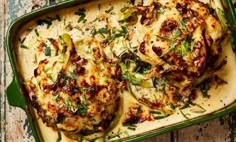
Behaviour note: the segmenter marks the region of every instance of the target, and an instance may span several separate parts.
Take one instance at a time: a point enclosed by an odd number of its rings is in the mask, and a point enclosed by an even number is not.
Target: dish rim
[[[18,107],[22,109],[26,112],[27,118],[29,122],[30,127],[32,130],[32,134],[36,142],[42,141],[41,135],[38,126],[37,121],[34,115],[33,116],[33,111],[32,107],[27,98],[24,94],[23,87],[21,82],[19,73],[17,69],[17,65],[14,53],[14,39],[16,39],[15,33],[19,33],[19,27],[25,23],[29,22],[47,13],[81,4],[85,2],[91,2],[86,0],[68,0],[56,4],[47,6],[37,10],[33,11],[22,16],[13,21],[8,28],[6,36],[6,45],[7,52],[13,73],[13,79],[9,86],[7,87],[6,92],[7,98],[10,105],[13,106]],[[236,110],[236,100],[233,103],[223,108],[213,112],[196,118],[183,121],[175,124],[145,132],[141,134],[131,136],[127,138],[117,140],[120,141],[130,142],[133,141],[138,141],[158,135],[178,129],[186,127],[210,120],[227,114],[235,110]],[[223,5],[225,9],[225,4],[229,10],[227,11],[230,15],[232,21],[228,21],[231,26],[236,24],[236,17],[235,12],[232,8],[232,0],[224,0]],[[232,35],[235,33],[232,31]],[[232,46],[236,46],[235,44]]]

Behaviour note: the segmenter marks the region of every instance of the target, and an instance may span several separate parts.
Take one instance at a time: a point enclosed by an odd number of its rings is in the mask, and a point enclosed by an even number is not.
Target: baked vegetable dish
[[[208,4],[195,0],[177,0],[173,1],[161,0],[148,0],[144,1],[134,0],[128,1],[124,0],[108,1],[97,0],[68,9],[55,12],[39,18],[25,27],[19,37],[17,52],[17,58],[26,94],[35,110],[36,114],[46,127],[44,127],[53,131],[63,133],[54,141],[105,141],[123,138],[183,121],[183,120],[198,117],[216,110],[210,108],[215,105],[205,101],[218,99],[223,105],[215,104],[216,108],[230,104],[230,101],[222,101],[221,97],[208,93],[213,87],[213,91],[233,84],[217,73],[223,70],[227,69],[228,59],[233,58],[224,55],[225,48],[222,43],[228,38],[227,24],[224,18],[224,13],[219,4]]]

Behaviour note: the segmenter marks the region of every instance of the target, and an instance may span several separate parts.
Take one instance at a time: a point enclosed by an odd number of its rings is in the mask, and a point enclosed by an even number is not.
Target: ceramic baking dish
[[[8,101],[11,106],[15,106],[21,108],[26,112],[35,141],[38,142],[43,141],[43,139],[39,128],[37,119],[34,114],[33,109],[29,102],[28,98],[24,94],[24,88],[22,87],[22,83],[19,71],[17,67],[16,57],[15,52],[15,46],[16,37],[16,33],[18,33],[20,28],[27,23],[31,22],[36,18],[51,12],[77,5],[85,2],[85,0],[68,0],[63,2],[43,8],[39,10],[26,14],[19,18],[11,24],[8,30],[6,37],[6,46],[9,58],[12,68],[14,76],[13,75],[13,80],[6,90],[6,94],[8,99]],[[192,125],[216,118],[229,113],[236,110],[236,102],[234,101],[233,103],[221,109],[202,116],[191,119],[185,120],[178,123],[160,128],[150,131],[144,132],[144,133],[128,137],[129,138],[122,139],[122,141],[137,141],[174,130]],[[232,48],[235,49],[236,44],[233,37],[236,37],[235,25],[236,23],[236,17],[233,5],[231,0],[226,0],[222,2],[230,27],[232,39]]]

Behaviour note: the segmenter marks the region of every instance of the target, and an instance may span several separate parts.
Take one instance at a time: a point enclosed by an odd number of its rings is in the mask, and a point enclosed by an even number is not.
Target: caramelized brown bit
[[[162,54],[163,53],[161,48],[159,47],[153,46],[152,49],[155,53],[157,56],[161,56]]]
[[[94,56],[96,59],[100,59],[101,57],[101,53],[99,48],[93,48]]]
[[[141,6],[137,7],[138,13],[142,15],[141,20],[140,19],[141,24],[147,26],[152,24],[155,19],[155,15],[153,14],[155,14],[155,10],[153,10],[152,5],[150,6]]]
[[[37,96],[32,92],[30,92],[31,96],[31,103],[33,107],[37,110],[41,109],[40,108],[40,104],[39,106],[37,99],[38,100]],[[32,94],[33,94],[33,95],[32,96]]]
[[[197,17],[198,16],[198,12],[191,9],[188,10],[188,11],[191,17]]]
[[[186,4],[182,5],[179,3],[177,3],[176,8],[180,13],[183,17],[184,16],[187,14],[187,5]]]
[[[42,73],[39,71],[39,68],[35,68],[37,69],[34,69],[34,77],[36,77]]]
[[[55,55],[56,55],[57,57],[58,53],[59,48],[58,43],[55,39],[49,38],[48,39],[51,43],[55,49],[56,53]]]
[[[86,70],[85,69],[85,68],[78,65],[77,65],[75,69],[74,68],[74,72],[78,75],[84,75]]]
[[[129,118],[124,121],[123,124],[127,124],[131,125],[132,124],[136,124],[144,122],[146,119],[140,116],[130,115]]]
[[[121,76],[122,74],[120,66],[117,64],[116,63],[115,72],[115,78],[120,79],[121,79]]]
[[[96,80],[95,76],[90,76],[90,81],[92,85],[95,85],[96,84]]]
[[[172,19],[168,19],[164,21],[161,26],[160,32],[162,36],[168,36],[178,27],[178,23],[174,20]]]
[[[145,45],[146,47],[145,43],[146,44],[144,40],[140,45],[139,51],[143,54],[145,54]]]
[[[49,63],[48,62],[48,60],[46,59],[43,60],[39,62],[40,65],[45,64]]]

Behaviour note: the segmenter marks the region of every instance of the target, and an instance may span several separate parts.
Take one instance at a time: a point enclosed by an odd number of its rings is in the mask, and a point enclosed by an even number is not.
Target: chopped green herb
[[[153,85],[153,87],[157,89],[157,91],[163,91],[165,88],[167,82],[166,78],[159,78],[155,77],[152,79]]]
[[[171,45],[170,48],[165,51],[160,57],[162,57],[166,54],[172,50],[174,50],[175,49],[177,44],[175,43]]]
[[[124,127],[138,127],[136,125],[128,124],[123,124]]]
[[[54,101],[58,101],[58,100],[60,96],[60,94],[55,94],[57,95],[53,97],[52,100]]]
[[[216,11],[217,13],[217,15],[221,23],[224,28],[227,28],[228,26],[227,20],[225,18],[225,14],[223,10],[218,7]]]
[[[180,109],[179,109],[181,114],[182,114],[184,118],[188,119],[190,119],[186,116],[190,114],[184,114],[182,110]]]
[[[48,29],[52,24],[52,20],[46,19],[40,19],[36,21],[38,22],[37,23],[38,25],[42,25],[46,24]]]
[[[180,34],[180,33],[179,29],[177,29],[174,34],[172,38],[172,39],[176,39]]]
[[[44,52],[45,56],[51,56],[51,48],[49,47],[45,44],[44,45]]]
[[[84,93],[82,93],[82,102],[86,102],[85,103],[88,101]]]
[[[106,27],[96,30],[95,27],[91,32],[91,33],[93,37],[98,34],[102,35],[104,37],[106,36],[103,34],[109,34],[110,32],[110,30]]]
[[[205,109],[201,106],[197,104],[192,103],[193,106],[197,106],[200,110],[191,110],[192,112],[197,113],[202,113],[206,112],[206,109]]]
[[[169,105],[172,110],[174,110],[176,108],[171,102]]]
[[[56,142],[60,142],[62,140],[61,131],[59,129],[58,133],[58,137],[56,141]]]
[[[80,135],[79,142],[83,142],[84,136],[82,135]]]
[[[20,43],[23,43],[25,41],[26,37],[24,37],[21,41],[21,38],[19,38]]]
[[[107,135],[107,139],[109,139],[116,138],[116,137],[120,138],[120,136],[122,133],[120,130],[120,128],[117,133],[114,133],[108,136]]]
[[[181,34],[179,29],[177,29],[171,38],[164,37],[159,35],[156,35],[156,37],[162,40],[164,40],[170,42],[174,42],[175,39]]]
[[[195,45],[195,41],[191,42],[191,46],[190,49],[192,52]]]
[[[173,42],[173,40],[169,38],[158,35],[156,35],[156,37],[162,40],[169,41],[169,42]]]
[[[140,85],[142,81],[142,79],[136,77],[132,74],[129,73],[127,68],[125,64],[121,63],[123,64],[120,64],[120,65],[122,72],[122,77],[126,80],[135,85]]]
[[[130,3],[134,5],[135,4],[135,0],[130,0]]]
[[[184,18],[182,18],[181,20],[180,18],[180,23],[182,30],[185,30],[183,31],[187,32],[187,27],[186,27]]]
[[[169,116],[170,115],[165,115],[163,116],[155,116],[154,119],[156,120],[163,119]]]
[[[164,7],[160,7],[157,11],[157,13],[162,14],[166,13],[165,12],[165,8]]]
[[[45,67],[43,71],[46,73],[52,68],[50,67],[46,68]]]
[[[142,110],[140,105],[137,110],[136,114],[138,114],[142,113]]]
[[[88,141],[91,142],[97,142],[95,141],[99,138],[95,138],[91,140]]]
[[[104,11],[107,13],[113,12],[111,11],[115,8],[113,6],[111,7],[107,10]]]
[[[149,72],[150,71],[152,67],[150,63],[142,61],[143,60],[137,59],[139,60],[135,60],[136,67],[135,67],[134,71],[141,74],[145,74]]]
[[[34,58],[35,61],[33,62],[37,63],[37,55],[35,53]]]
[[[137,129],[134,127],[127,127],[127,129],[135,131]]]
[[[54,16],[56,17],[51,17],[47,16],[45,19],[41,19],[37,20],[37,24],[39,25],[43,25],[46,24],[48,29],[52,24],[52,21],[56,20],[61,21],[61,19],[59,15]]]
[[[128,6],[124,6],[120,11],[120,12],[124,12],[128,9],[130,8]]]
[[[39,36],[38,30],[36,29],[34,30],[36,35]]]
[[[75,88],[73,90],[74,93],[78,93],[80,90],[81,89]]]
[[[97,17],[92,21],[95,22],[99,20],[99,18]]]
[[[106,27],[104,28],[102,28],[97,31],[98,33],[103,34],[107,34],[111,31]]]
[[[128,131],[124,131],[124,133],[126,136],[130,136],[129,135]]]
[[[61,18],[57,13],[56,18],[58,21],[61,21]]]
[[[79,112],[82,116],[86,116],[87,115],[87,111],[88,107],[86,105],[82,104],[81,105],[77,105],[79,106],[77,107]]]
[[[208,92],[210,89],[210,84],[209,86],[210,81],[207,79],[205,80],[199,84],[198,83],[197,88],[199,88],[204,98],[210,98],[210,94],[209,96]]]
[[[125,26],[121,26],[122,30],[120,32],[124,35],[126,35],[128,32],[127,28]]]
[[[179,109],[184,109],[190,107],[190,104],[189,103],[185,103],[184,106],[183,106]]]
[[[78,80],[78,76],[76,75],[74,71],[69,71],[69,72],[73,79]]]
[[[185,55],[186,54],[190,51],[189,44],[189,43],[185,41],[187,40],[183,40],[181,43],[181,55]]]
[[[123,26],[120,27],[123,29],[119,30],[117,31],[119,32],[115,33],[108,38],[109,41],[112,41],[116,39],[117,38],[122,37],[127,38],[128,32],[127,28]],[[114,32],[114,31],[113,30],[113,32]]]
[[[67,98],[65,100],[65,104],[67,107],[71,107],[72,105],[71,101]]]
[[[98,4],[98,9],[101,10],[101,4]]]
[[[80,16],[79,21],[78,19],[78,23],[83,22],[84,24],[87,20],[86,21],[85,16]]]
[[[71,31],[73,28],[70,22],[65,28],[66,30]]]
[[[83,22],[84,23],[88,20],[84,18],[86,18],[86,13],[85,15],[86,10],[83,8],[79,8],[81,9],[77,9],[79,10],[75,12],[75,16],[76,15],[80,16],[78,20],[78,23]]]
[[[30,27],[26,29],[27,32],[31,32],[33,29],[34,28]]]
[[[26,49],[30,49],[28,47],[24,45],[20,45],[20,47]]]
[[[153,114],[159,114],[157,115],[163,114],[159,111],[153,111],[155,110],[149,112]]]

